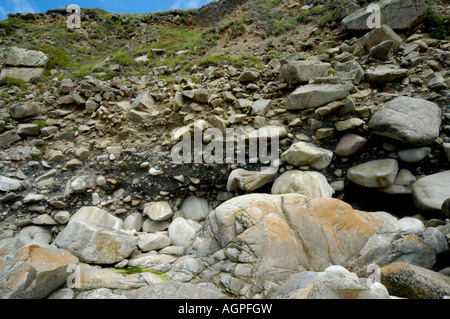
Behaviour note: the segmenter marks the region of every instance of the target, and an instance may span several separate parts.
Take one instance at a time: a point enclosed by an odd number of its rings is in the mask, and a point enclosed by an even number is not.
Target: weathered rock
[[[363,69],[360,64],[356,61],[354,60],[350,60],[352,61],[348,61],[341,63],[339,63],[334,66],[335,73],[334,76],[341,78],[344,80],[349,79],[355,84],[358,84],[363,78],[365,73]]]
[[[320,77],[327,77],[328,73],[331,68],[331,64],[318,61],[310,61],[291,61],[283,65],[280,70],[280,79],[285,81],[290,84],[307,83],[311,80]]]
[[[226,299],[226,296],[218,289],[214,287],[208,286],[195,285],[191,283],[183,283],[175,281],[166,281],[150,286],[139,288],[136,292],[134,298],[139,299],[209,299]]]
[[[186,252],[198,256],[208,258],[216,253],[223,252],[232,262],[243,263],[250,267],[249,272],[254,274],[250,277],[245,275],[221,276],[220,282],[227,284],[227,290],[236,295],[242,294],[249,296],[263,292],[266,286],[268,290],[274,285],[278,285],[297,272],[307,270],[322,271],[331,265],[341,265],[345,267],[357,256],[359,251],[382,223],[381,219],[367,213],[354,211],[348,204],[336,199],[310,199],[299,194],[278,195],[252,194],[231,199],[218,207],[210,214]],[[207,273],[202,272],[198,277],[204,276],[205,280],[211,280]],[[247,290],[243,294],[242,289]]]
[[[139,94],[133,102],[131,106],[131,109],[137,111],[149,111],[156,109],[156,105],[155,101],[151,95],[150,92],[146,91],[146,92]]]
[[[75,255],[82,261],[87,263],[102,264],[113,264],[121,261],[129,256],[136,248],[137,238],[124,232],[92,222],[88,222],[79,220],[71,220],[63,231],[59,233],[54,242],[56,246],[67,250]]]
[[[247,141],[247,140],[251,141],[251,140],[255,141],[265,140],[280,139],[284,138],[287,134],[287,129],[283,126],[277,126],[271,125],[269,126],[265,126],[244,135],[242,138]]]
[[[8,146],[20,140],[21,140],[21,138],[15,130],[10,130],[12,131],[8,131],[0,135],[0,148],[2,148],[6,146]]]
[[[37,124],[31,124],[25,123],[27,124],[19,124],[18,126],[17,133],[20,135],[28,135],[35,136],[39,135],[39,128]]]
[[[281,158],[284,161],[296,166],[308,165],[316,169],[323,169],[329,166],[333,157],[333,152],[319,147],[314,144],[305,142],[299,142],[292,145],[286,152],[282,153]]]
[[[333,188],[329,185],[325,176],[318,172],[307,172],[295,170],[293,171],[289,171],[278,177],[272,187],[271,194],[281,194],[296,193],[312,198],[331,198],[334,193]]]
[[[65,283],[70,273],[68,269],[68,265],[73,265],[78,263],[78,259],[67,251],[48,247],[40,247],[36,245],[32,245],[21,248],[10,254],[0,259],[0,298],[5,299],[43,299]]]
[[[262,100],[255,101],[252,105],[252,115],[257,115],[264,116],[272,104],[272,100],[266,99],[260,99]]]
[[[358,56],[364,55],[365,53],[369,53],[371,49],[380,44],[386,41],[393,41],[392,48],[393,53],[397,52],[400,46],[403,41],[401,37],[395,33],[389,25],[382,25],[381,28],[377,28],[365,34],[358,42],[355,49],[355,54]]]
[[[238,81],[243,82],[252,82],[256,80],[260,77],[260,75],[258,71],[253,69],[247,69],[249,70],[244,70],[241,74],[238,79]]]
[[[412,189],[411,191],[412,186],[417,180],[417,179],[410,171],[405,169],[401,169],[399,172],[392,185],[389,186],[384,188],[380,188],[379,191],[390,194],[412,194]]]
[[[449,198],[443,202],[441,209],[441,215],[446,219],[450,219],[450,198]]]
[[[88,175],[84,175],[76,178],[70,183],[70,192],[77,193],[82,193],[91,188],[95,186],[95,178],[92,176]]]
[[[96,207],[90,206],[86,206],[79,209],[72,217],[69,221],[81,221],[86,222],[95,223],[114,229],[119,230],[122,228],[123,222],[121,219],[110,214],[104,210]]]
[[[239,189],[244,190],[248,192],[251,192],[260,188],[270,182],[274,179],[275,174],[267,174],[260,171],[249,171],[242,169],[236,169],[231,172],[228,179],[227,186],[227,191],[234,191]]]
[[[378,188],[385,187],[389,186],[393,184],[396,177],[399,169],[398,162],[393,159],[384,159],[380,160],[376,160],[368,162],[354,166],[348,170],[347,175],[347,179],[359,185],[370,188]]]
[[[425,158],[431,153],[432,149],[429,147],[421,147],[423,148],[408,149],[399,151],[398,154],[400,159],[405,162],[409,163],[413,163],[418,162],[424,159]]]
[[[183,202],[180,208],[184,215],[185,219],[198,220],[203,220],[209,215],[210,211],[210,206],[207,200],[203,198],[199,198],[195,196],[188,196]]]
[[[336,129],[339,131],[344,131],[356,128],[361,126],[366,123],[364,121],[364,120],[357,118],[352,118],[345,120],[341,121],[337,121],[335,124]]]
[[[75,86],[71,79],[69,78],[67,79],[63,79],[61,82],[60,89],[61,93],[65,94],[69,93],[73,91]]]
[[[396,240],[385,246],[373,249],[363,255],[357,259],[349,266],[349,270],[354,271],[359,275],[362,276],[367,274],[367,269],[370,264],[375,264],[381,267],[394,263],[399,262],[415,265],[429,269],[433,268],[437,261],[438,251],[428,242],[424,241],[424,238],[416,234],[409,234],[404,237]],[[443,243],[447,244],[442,234],[441,233]]]
[[[368,125],[372,133],[383,136],[389,137],[405,143],[417,145],[427,145],[434,141],[439,135],[441,120],[441,110],[437,104],[421,99],[406,97],[399,97],[385,104],[374,114]]]
[[[136,289],[141,287],[146,286],[146,282],[141,278],[140,274],[123,275],[113,270],[107,269],[99,269],[95,267],[90,267],[84,266],[80,267],[80,271],[78,280],[74,282],[75,288],[80,290],[105,289],[121,289],[125,290]]]
[[[335,149],[334,153],[339,156],[349,156],[353,154],[365,146],[367,142],[367,139],[358,135],[354,134],[346,134],[340,139],[338,144]]]
[[[410,0],[406,1],[402,0],[383,0],[375,3],[380,6],[380,14],[381,24],[389,25],[393,30],[408,30],[416,24],[421,22],[425,17],[427,8],[423,0]],[[342,22],[344,29],[349,30],[369,30],[372,28],[368,25],[367,21],[373,13],[366,8],[362,8],[346,17]]]
[[[53,237],[49,230],[47,228],[39,226],[31,225],[32,226],[27,226],[22,229],[19,234],[22,236],[24,235],[28,237],[29,239],[27,242],[27,244],[47,245],[51,243],[53,239]]]
[[[208,103],[209,98],[210,94],[210,90],[209,89],[199,88],[201,89],[197,89],[194,91],[194,95],[193,97],[194,101],[201,103]]]
[[[377,45],[372,47],[369,52],[369,56],[378,60],[383,61],[389,60],[392,56],[393,54],[393,50],[392,48],[394,44],[395,43],[391,40],[386,40]]]
[[[434,174],[433,174],[420,179],[412,186],[412,192],[414,201],[418,209],[425,212],[428,211],[440,211],[443,203],[449,198],[450,190],[450,171],[446,171]]]
[[[186,246],[193,237],[196,232],[200,227],[200,225],[191,220],[187,220],[181,217],[176,217],[171,223],[168,230],[169,237],[173,245],[180,246]]]
[[[399,297],[414,299],[441,299],[445,296],[450,295],[450,279],[448,276],[417,266],[400,262],[385,266],[380,269],[382,283],[388,290],[391,295]]]
[[[369,284],[366,279],[360,279],[353,273],[340,266],[330,266],[322,272],[302,272],[289,278],[273,296],[278,299],[389,299],[389,292],[382,284],[375,282]]]
[[[144,213],[148,216],[153,220],[158,221],[162,221],[169,220],[173,215],[174,214],[171,207],[169,203],[165,201],[159,201],[161,202],[157,202],[147,203],[144,208]]]
[[[6,192],[15,191],[21,188],[22,187],[22,183],[20,180],[9,178],[4,176],[0,176],[0,191]]]
[[[353,88],[353,85],[347,84],[307,84],[309,85],[302,86],[298,88],[292,93],[288,97],[286,100],[286,109],[291,110],[313,108],[321,106],[333,101],[343,99],[348,96],[350,92]]]
[[[5,62],[6,66],[17,67],[44,68],[46,65],[49,59],[43,52],[15,47],[11,47],[7,53],[7,57]]]
[[[6,67],[1,70],[0,75],[0,79],[9,78],[13,78],[25,81],[26,82],[30,82],[30,81],[43,75],[46,69],[42,68],[38,68],[18,67]]]
[[[171,241],[169,237],[163,234],[157,233],[153,233],[155,234],[147,234],[139,236],[139,240],[138,240],[137,244],[141,251],[146,252],[154,250],[159,250],[170,245]]]
[[[403,69],[394,65],[378,65],[375,69],[371,69],[366,71],[365,76],[367,80],[371,83],[380,84],[397,81],[406,77],[408,72],[408,69]]]
[[[38,104],[34,102],[16,102],[11,104],[8,108],[9,113],[10,113],[12,118],[17,119],[22,119],[38,115],[40,111],[40,109],[39,104]]]
[[[127,216],[127,217],[124,221],[122,226],[124,230],[133,230],[140,231],[143,225],[143,219],[141,214],[139,213],[133,213]]]

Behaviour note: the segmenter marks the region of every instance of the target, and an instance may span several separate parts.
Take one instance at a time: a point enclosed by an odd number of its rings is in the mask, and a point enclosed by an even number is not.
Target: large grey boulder
[[[18,249],[5,256],[0,259],[0,299],[41,299],[45,298],[66,282],[70,274],[69,266],[78,264],[78,260],[75,256],[64,250],[47,247],[41,247],[37,245],[29,245]]]
[[[444,201],[450,197],[450,170],[430,175],[420,179],[412,186],[412,193],[414,201],[418,209],[425,212],[428,211],[440,211]]]
[[[296,193],[312,198],[330,198],[333,196],[334,192],[333,188],[329,185],[325,176],[319,172],[305,171],[294,170],[292,171],[288,171],[277,178],[272,187],[271,194],[281,194]]]
[[[286,98],[286,109],[291,110],[300,110],[310,108],[315,108],[326,104],[330,102],[338,100],[343,99],[348,96],[350,92],[354,87],[350,84],[307,84],[309,85],[302,86],[298,88]]]
[[[136,248],[138,238],[125,232],[121,231],[92,222],[87,222],[79,220],[71,220],[63,231],[59,233],[54,242],[57,247],[67,250],[79,258],[82,262],[98,264],[115,264],[130,256],[130,255]]]
[[[30,50],[25,49],[16,47],[13,47],[8,50],[6,59],[5,63],[7,66],[16,67],[42,68],[45,67],[49,60],[48,56],[44,54],[44,53],[40,51]]]
[[[320,77],[326,77],[331,69],[331,64],[318,61],[307,60],[305,61],[291,61],[283,65],[280,70],[280,79],[285,81],[290,84],[307,83],[311,80]]]
[[[15,102],[11,104],[10,104],[8,108],[8,110],[12,118],[17,119],[22,119],[35,116],[39,114],[40,112],[40,107],[38,103],[32,102]]]
[[[367,33],[362,37],[361,37],[356,45],[355,50],[355,55],[360,56],[369,53],[375,47],[386,41],[392,41],[392,46],[391,48],[393,53],[397,52],[400,46],[403,41],[401,37],[396,33],[392,29],[389,25],[382,25],[381,28],[377,28]]]
[[[394,65],[378,65],[373,69],[367,70],[365,74],[366,79],[371,83],[380,84],[385,84],[385,83],[397,81],[406,77],[408,72],[408,69],[403,69]]]
[[[26,82],[30,82],[33,79],[39,77],[43,75],[45,71],[45,69],[41,68],[29,68],[9,67],[5,67],[0,73],[0,79],[9,78],[13,78],[22,80]]]
[[[381,24],[386,24],[395,30],[409,30],[411,27],[425,19],[427,7],[423,0],[383,0],[372,4],[379,5],[381,12],[380,11]],[[347,16],[342,22],[343,28],[347,30],[355,30],[359,31],[371,29],[367,22],[368,18],[372,15],[372,12],[368,11],[367,8],[362,8]]]
[[[394,139],[404,143],[423,146],[431,143],[439,136],[441,121],[441,110],[437,104],[422,99],[406,97],[399,97],[384,104],[379,110],[375,112],[368,125],[372,133]]]
[[[2,65],[6,66],[1,70],[0,79],[8,77],[19,79],[29,82],[34,78],[38,77],[44,74],[46,66],[49,60],[48,56],[43,53],[43,52],[15,47],[13,47],[3,50],[4,59],[0,59],[3,63],[0,64],[0,69]]]

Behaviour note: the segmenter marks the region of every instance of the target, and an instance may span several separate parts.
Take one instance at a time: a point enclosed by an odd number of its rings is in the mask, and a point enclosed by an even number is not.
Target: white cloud
[[[183,9],[198,8],[210,1],[200,0],[176,0],[172,5],[171,9]]]
[[[39,11],[33,7],[28,1],[29,0],[7,0],[7,2],[8,2],[12,12],[17,13],[35,13]]]
[[[1,6],[0,7],[0,19],[3,19],[3,17],[6,18],[7,14],[7,12],[5,8]]]

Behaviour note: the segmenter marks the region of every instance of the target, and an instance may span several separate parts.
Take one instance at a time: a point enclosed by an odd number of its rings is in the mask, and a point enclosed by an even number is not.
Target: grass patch
[[[107,269],[113,270],[121,274],[126,275],[136,274],[148,272],[148,273],[152,273],[157,275],[165,281],[171,281],[171,279],[167,278],[167,276],[162,272],[151,270],[138,266],[134,266],[136,267],[118,268],[109,268]]]
[[[449,16],[441,16],[436,13],[431,7],[428,7],[427,10],[426,20],[426,24],[430,33],[433,38],[441,40],[445,40],[450,32],[449,27],[450,29]]]
[[[15,86],[19,87],[22,91],[26,91],[28,88],[28,84],[24,81],[23,80],[9,77],[5,77],[2,81],[7,87],[11,87],[10,88]]]

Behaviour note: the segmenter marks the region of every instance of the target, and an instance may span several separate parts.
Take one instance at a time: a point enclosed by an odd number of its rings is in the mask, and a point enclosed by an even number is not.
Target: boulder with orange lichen
[[[404,263],[395,263],[385,266],[380,269],[381,277],[381,282],[388,290],[390,295],[400,297],[414,299],[441,299],[446,296],[450,296],[450,277],[440,273],[421,267]]]
[[[42,247],[35,245],[30,245],[18,249],[0,259],[0,299],[41,299],[46,297],[55,290],[65,283],[71,273],[68,269],[69,265],[74,265],[78,263],[78,259],[67,251],[48,247]]]
[[[367,241],[384,222],[373,214],[353,210],[351,206],[337,199],[326,198],[312,199],[296,194],[276,195],[252,194],[231,199],[218,207],[210,214],[194,240],[187,248],[187,252],[208,259],[213,266],[198,277],[212,281],[217,280],[232,294],[251,297],[259,293],[266,293],[273,287],[278,285],[295,273],[307,270],[312,271],[322,271],[332,265],[340,265],[346,267],[359,253]],[[215,274],[212,270],[217,262],[221,264],[225,263],[229,273],[223,271],[214,278]]]

